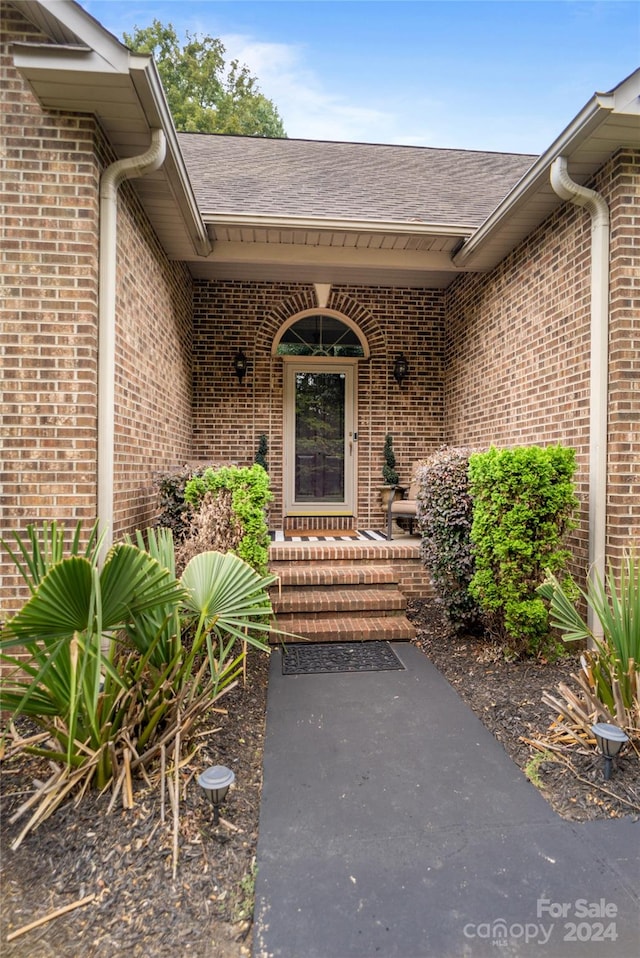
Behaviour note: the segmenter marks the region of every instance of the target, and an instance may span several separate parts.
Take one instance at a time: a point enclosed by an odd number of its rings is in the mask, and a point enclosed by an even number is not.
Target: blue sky
[[[81,0],[82,5],[116,36],[151,23],[154,18],[173,25],[182,37],[185,30],[222,38],[229,59],[238,57],[258,78],[261,91],[275,102],[290,137],[533,153],[542,153],[596,92],[606,92],[640,66],[640,3],[632,0],[357,0]]]

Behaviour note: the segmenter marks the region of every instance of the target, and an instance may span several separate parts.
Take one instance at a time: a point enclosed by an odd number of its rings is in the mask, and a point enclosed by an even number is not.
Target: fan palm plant
[[[124,765],[134,767],[154,759],[160,747],[183,735],[221,692],[230,686],[241,670],[247,643],[267,651],[265,633],[276,630],[267,623],[272,612],[267,590],[276,577],[260,575],[235,554],[203,553],[191,559],[180,580],[175,578],[172,535],[167,531],[138,536],[135,546],[131,541],[113,546],[101,571],[97,565],[97,541],[87,554],[62,557],[59,547],[45,551],[42,537],[32,530],[28,535],[39,559],[26,563],[24,546],[15,556],[32,580],[32,595],[20,611],[4,625],[0,634],[0,659],[7,667],[0,691],[0,709],[31,718],[44,731],[46,740],[26,748],[59,763],[63,770],[45,796],[36,820],[49,815],[74,785],[103,787],[114,780]]]

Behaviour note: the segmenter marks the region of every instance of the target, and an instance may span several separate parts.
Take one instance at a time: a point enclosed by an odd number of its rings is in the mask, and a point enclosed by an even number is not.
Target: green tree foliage
[[[575,455],[574,450],[560,446],[542,447],[533,446],[504,450],[493,449],[470,457],[469,475],[474,514],[471,536],[475,551],[476,570],[469,588],[487,616],[491,629],[503,644],[510,657],[535,654],[550,654],[554,641],[550,638],[547,607],[536,591],[545,579],[545,571],[562,576],[570,554],[561,544],[565,533],[576,525],[572,518],[577,505],[573,482]]]
[[[164,25],[156,19],[146,28],[135,27],[133,34],[123,34],[124,43],[136,53],[153,54],[177,130],[188,132],[218,133],[281,138],[287,137],[275,104],[260,92],[256,77],[251,75],[247,66],[241,66],[236,59],[230,62],[228,69],[225,61],[225,47],[219,39],[204,35],[186,33],[186,42],[182,46],[172,24]]]

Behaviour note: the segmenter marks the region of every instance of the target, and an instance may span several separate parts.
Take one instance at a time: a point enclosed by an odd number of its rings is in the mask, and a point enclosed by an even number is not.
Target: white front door
[[[303,357],[285,362],[285,506],[287,515],[354,515],[356,466],[355,397],[354,383],[357,367],[355,362],[319,360]]]

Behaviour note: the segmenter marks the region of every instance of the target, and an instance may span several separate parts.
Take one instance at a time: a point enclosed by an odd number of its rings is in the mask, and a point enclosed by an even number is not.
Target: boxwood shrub
[[[576,525],[573,516],[578,504],[574,489],[575,453],[572,449],[557,445],[544,448],[533,446],[502,450],[492,449],[471,456],[469,462],[470,493],[473,500],[473,522],[471,531],[476,567],[469,589],[487,617],[491,630],[511,658],[537,654],[552,655],[561,645],[550,635],[547,606],[537,591],[545,578],[545,570],[570,583],[566,568],[571,553],[562,545],[565,534]]]

